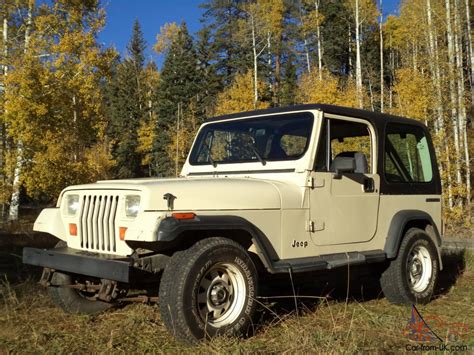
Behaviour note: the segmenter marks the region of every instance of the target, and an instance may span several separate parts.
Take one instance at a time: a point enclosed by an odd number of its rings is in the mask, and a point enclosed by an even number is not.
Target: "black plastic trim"
[[[273,264],[273,273],[283,273],[287,272],[291,269],[292,272],[306,272],[332,269],[349,265],[357,265],[386,261],[386,253],[382,250],[371,250],[373,251],[340,253],[323,255],[314,257],[307,257],[284,260],[280,260]]]
[[[198,216],[193,219],[187,219],[179,220],[172,217],[165,218],[159,225],[157,235],[157,242],[172,242],[178,245],[180,238],[184,237],[183,232],[191,231],[216,230],[242,230],[248,232],[252,238],[252,241],[256,246],[260,254],[261,259],[267,269],[271,269],[271,265],[274,261],[278,260],[278,256],[272,245],[263,232],[254,225],[245,219],[237,216]]]
[[[403,233],[405,226],[411,221],[425,221],[430,224],[433,228],[437,245],[439,247],[441,247],[442,241],[441,237],[436,225],[433,220],[429,214],[423,211],[417,210],[404,210],[396,213],[392,219],[385,244],[384,250],[388,258],[394,258],[397,256],[399,247],[404,236]]]
[[[253,116],[282,113],[288,113],[296,111],[315,110],[319,110],[329,114],[331,114],[351,117],[365,119],[379,126],[384,124],[388,120],[392,122],[396,122],[408,124],[408,123],[420,126],[424,126],[421,122],[414,120],[397,116],[370,111],[346,107],[340,106],[321,104],[306,104],[302,105],[298,105],[250,111],[218,116],[207,120],[206,122],[214,122],[237,118],[241,118]]]
[[[143,271],[132,268],[132,258],[122,257],[115,257],[112,255],[107,255],[77,250],[69,248],[41,249],[27,247],[23,249],[23,263],[71,273],[128,283],[133,282],[138,273]]]
[[[189,231],[210,230],[243,230],[249,233],[252,238],[252,242],[256,245],[261,261],[270,273],[286,273],[290,269],[294,272],[302,272],[336,268],[342,266],[375,262],[379,262],[386,259],[386,253],[382,250],[377,250],[362,252],[354,252],[324,255],[320,256],[281,260],[278,256],[272,245],[264,233],[251,223],[243,218],[235,216],[198,216],[194,219],[188,220],[180,220],[170,217],[164,219],[158,228],[158,242],[167,242],[175,245],[179,245],[182,238],[186,238],[183,232]]]

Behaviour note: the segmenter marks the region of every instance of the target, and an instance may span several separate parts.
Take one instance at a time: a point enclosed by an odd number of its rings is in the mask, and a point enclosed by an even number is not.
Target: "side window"
[[[388,182],[431,182],[433,175],[430,152],[426,136],[421,128],[415,126],[395,124],[388,124],[386,131],[384,161],[384,174]]]
[[[327,171],[334,171],[334,162],[339,159],[350,157],[356,159],[356,169],[353,173],[370,173],[372,170],[372,141],[370,131],[368,125],[362,123],[337,119],[325,119],[323,123],[315,164],[315,170],[320,172]],[[330,138],[328,139],[328,133]]]

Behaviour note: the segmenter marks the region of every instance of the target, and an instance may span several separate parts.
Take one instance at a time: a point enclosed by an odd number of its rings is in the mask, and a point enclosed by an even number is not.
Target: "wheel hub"
[[[219,282],[218,282],[211,287],[209,297],[212,304],[213,305],[217,307],[223,305],[227,300],[229,295],[229,291],[225,285]]]
[[[413,276],[417,276],[421,274],[422,274],[422,270],[423,268],[422,264],[419,259],[414,259],[412,264],[411,271],[411,272]]]
[[[239,316],[244,304],[246,292],[246,288],[243,274],[235,265],[228,263],[218,263],[208,270],[200,281],[197,297],[197,304],[201,318],[204,322],[208,323],[217,328],[224,326],[231,323]]]
[[[430,282],[432,275],[432,270],[431,257],[428,250],[423,246],[420,245],[413,248],[410,253],[408,260],[407,268],[409,280],[412,290],[416,292],[423,292],[428,286]]]

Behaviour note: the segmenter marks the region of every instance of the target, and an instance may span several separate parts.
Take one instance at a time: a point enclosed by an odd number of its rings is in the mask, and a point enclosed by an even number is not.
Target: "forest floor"
[[[94,316],[70,315],[64,313],[53,305],[44,289],[37,284],[41,270],[21,264],[22,246],[50,247],[56,243],[56,239],[40,234],[23,233],[0,235],[0,353],[30,353],[49,352],[56,353],[125,352],[129,353],[160,352],[218,353],[227,352],[259,352],[263,353],[282,352],[292,353],[297,352],[385,352],[394,353],[413,349],[421,344],[410,340],[403,334],[411,317],[411,307],[391,305],[382,295],[373,269],[354,268],[315,274],[306,274],[300,279],[295,280],[295,294],[288,277],[268,281],[261,293],[265,296],[259,299],[260,308],[254,336],[247,339],[219,338],[199,344],[191,348],[177,342],[166,330],[161,321],[157,305],[131,304]],[[444,269],[440,276],[435,298],[431,303],[417,308],[433,331],[453,350],[474,350],[474,250],[467,251],[457,247],[443,250]]]

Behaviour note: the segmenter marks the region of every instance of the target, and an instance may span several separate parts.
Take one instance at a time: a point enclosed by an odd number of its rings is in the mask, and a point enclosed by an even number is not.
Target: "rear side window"
[[[423,131],[420,127],[407,125],[395,124],[388,124],[386,129],[384,161],[384,171],[385,177],[388,182],[416,183],[432,181],[433,175],[430,150],[427,139]]]

